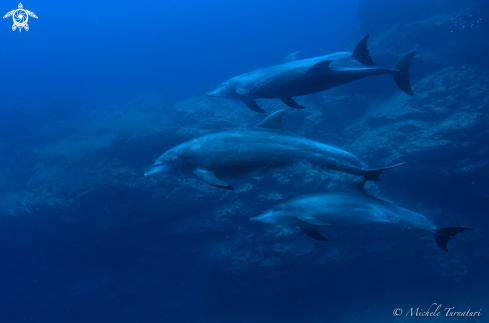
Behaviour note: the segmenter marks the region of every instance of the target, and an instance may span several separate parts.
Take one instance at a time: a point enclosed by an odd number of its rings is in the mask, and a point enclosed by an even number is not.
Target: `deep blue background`
[[[218,0],[140,1],[44,1],[34,0],[23,3],[25,9],[33,11],[40,19],[29,18],[30,31],[11,32],[12,18],[2,20],[0,27],[1,50],[0,71],[1,78],[0,97],[3,104],[19,98],[36,100],[41,97],[62,95],[83,102],[97,103],[122,101],[141,93],[160,91],[174,99],[180,99],[217,84],[237,74],[279,62],[290,53],[301,49],[303,58],[321,55],[345,49],[357,27],[357,0],[316,0],[294,1],[266,0],[228,1]],[[18,1],[3,1],[0,9],[4,14],[18,7]]]
[[[392,319],[391,310],[396,307],[429,306],[430,302],[439,302],[462,309],[485,310],[487,295],[487,247],[478,240],[464,240],[469,234],[454,239],[447,268],[456,265],[467,269],[468,275],[435,271],[437,257],[447,256],[440,250],[420,260],[416,255],[435,245],[431,235],[419,230],[393,231],[401,233],[392,248],[362,254],[353,260],[318,266],[313,256],[283,257],[283,266],[260,267],[246,262],[235,272],[225,272],[230,260],[210,255],[218,246],[251,236],[254,240],[241,245],[260,248],[263,230],[259,225],[243,233],[235,228],[250,225],[247,216],[237,216],[228,228],[197,232],[165,230],[177,218],[194,218],[221,203],[221,196],[205,201],[206,210],[192,210],[194,214],[185,214],[178,207],[167,213],[160,212],[161,206],[172,201],[159,200],[147,192],[115,183],[105,186],[102,179],[94,191],[85,187],[67,213],[61,208],[38,207],[31,212],[0,216],[0,322],[217,322],[346,322],[373,321],[378,317]],[[259,0],[236,1],[232,0],[118,1],[29,1],[23,2],[24,8],[38,14],[39,20],[29,18],[30,31],[11,32],[12,18],[0,20],[0,171],[12,172],[11,186],[27,183],[37,163],[46,162],[36,155],[38,147],[48,146],[73,135],[73,120],[87,118],[80,110],[95,107],[100,115],[114,103],[125,103],[142,94],[157,93],[178,100],[200,93],[235,75],[278,62],[291,53],[300,49],[302,59],[349,49],[365,34],[372,33],[371,42],[394,23],[428,18],[441,13],[454,1],[424,1],[390,0],[364,1],[361,14],[356,0],[312,1]],[[476,228],[470,237],[480,237],[487,226],[487,170],[454,176],[422,178],[429,175],[434,163],[424,160],[411,161],[404,172],[385,174],[378,186],[383,193],[394,191],[395,200],[414,210],[424,205],[433,213],[439,208],[447,213],[437,219],[440,225],[467,225]],[[66,165],[67,172],[90,178],[89,170],[102,160],[121,161],[122,165],[151,163],[156,156],[143,155],[145,143],[132,143],[122,135],[105,150],[94,150],[93,154],[104,152],[107,156],[87,156],[74,165]],[[394,227],[371,229],[343,228],[361,238],[353,241],[332,238],[327,247],[340,246],[354,254],[357,240],[391,246],[382,234]],[[388,77],[351,84],[343,88],[388,96],[395,85]],[[1,1],[0,16],[18,7],[18,1]],[[413,63],[413,79],[427,71],[420,67],[421,51]],[[426,174],[410,174],[411,164],[426,164]],[[319,244],[297,233],[293,238],[309,246]],[[46,163],[61,168],[65,162],[54,157]],[[168,136],[164,148],[177,144],[175,137]],[[257,191],[251,191],[244,202],[253,203]],[[358,16],[368,17],[368,25],[359,26]],[[2,188],[8,191],[10,183],[6,175]],[[137,169],[131,176],[142,178],[142,169]],[[463,217],[463,221],[452,221],[454,214]],[[286,243],[288,238],[283,236],[277,243]],[[66,196],[77,195],[67,188]],[[285,188],[286,195],[298,194]],[[94,178],[103,171],[94,169]],[[335,272],[334,276],[325,274],[324,270]],[[342,138],[338,129],[336,139]],[[329,230],[328,237],[337,231]]]

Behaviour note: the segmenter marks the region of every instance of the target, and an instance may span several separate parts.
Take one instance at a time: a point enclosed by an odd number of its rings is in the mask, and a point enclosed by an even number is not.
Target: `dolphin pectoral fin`
[[[460,232],[468,230],[473,230],[472,228],[464,227],[448,227],[446,228],[442,228],[435,230],[434,238],[437,245],[443,250],[447,252],[448,252],[447,245],[448,241],[454,236]]]
[[[288,106],[297,109],[305,109],[306,107],[300,105],[293,99],[289,97],[290,98],[281,98],[281,101]]]
[[[298,52],[295,52],[289,55],[282,60],[280,64],[283,64],[291,62],[296,61],[297,57],[297,56],[300,52],[301,51],[296,51]]]
[[[367,66],[372,66],[376,65],[373,61],[369,53],[368,46],[367,48],[367,43],[369,36],[370,35],[366,35],[363,39],[359,41],[359,42],[355,48],[351,56],[360,63]]]
[[[322,236],[317,229],[318,228],[312,227],[314,228],[299,227],[305,234],[312,238],[316,240],[323,241],[329,241],[326,237]]]
[[[366,180],[371,181],[379,181],[380,179],[380,177],[379,177],[382,173],[383,171],[399,167],[404,165],[408,163],[401,163],[399,164],[398,164],[390,166],[383,168],[376,169],[370,170],[365,170],[364,169],[363,174]]]
[[[250,99],[248,100],[242,100],[242,102],[251,110],[260,113],[266,113],[266,111],[260,108],[256,102],[256,101]]]
[[[308,74],[312,74],[323,73],[329,71],[330,71],[329,65],[331,64],[332,60],[324,60],[314,65],[305,72]]]
[[[202,181],[207,184],[220,188],[222,188],[228,190],[233,190],[233,187],[232,187],[226,182],[219,179],[215,176],[214,172],[200,169],[197,169],[193,171],[196,176]]]

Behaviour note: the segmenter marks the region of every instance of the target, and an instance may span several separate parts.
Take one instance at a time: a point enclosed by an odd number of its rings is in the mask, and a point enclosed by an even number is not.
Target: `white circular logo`
[[[18,26],[16,27],[23,27],[27,24],[28,18],[28,16],[25,10],[21,9],[18,9],[13,16],[14,23]]]

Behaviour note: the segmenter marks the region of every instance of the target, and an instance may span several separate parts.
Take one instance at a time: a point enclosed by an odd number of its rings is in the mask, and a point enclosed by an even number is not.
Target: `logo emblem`
[[[3,19],[13,16],[13,20],[14,24],[12,26],[12,30],[14,31],[18,28],[20,33],[22,29],[23,27],[27,32],[29,29],[29,27],[27,23],[28,21],[28,16],[38,19],[38,15],[37,17],[33,12],[23,9],[23,7],[22,3],[19,3],[18,8],[9,12],[3,16]]]

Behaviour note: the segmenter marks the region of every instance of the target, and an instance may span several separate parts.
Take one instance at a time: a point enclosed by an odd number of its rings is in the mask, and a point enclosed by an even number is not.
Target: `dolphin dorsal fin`
[[[297,56],[300,52],[301,51],[296,51],[298,52],[295,52],[289,55],[282,60],[280,64],[288,63],[293,61],[297,60]]]
[[[368,179],[365,176],[362,181],[358,181],[351,184],[346,188],[346,191],[351,192],[362,193],[366,193],[364,187]]]
[[[352,52],[352,57],[358,61],[360,63],[367,66],[372,66],[376,65],[373,61],[370,55],[368,48],[367,43],[369,37],[368,33],[356,46],[353,53]]]
[[[261,128],[265,128],[277,130],[284,130],[283,123],[283,117],[287,114],[287,110],[280,110],[271,114],[263,121],[256,126],[256,127]]]
[[[330,70],[329,67],[330,63],[331,65],[332,60],[324,60],[314,65],[306,71],[306,73],[311,74],[324,72]]]

